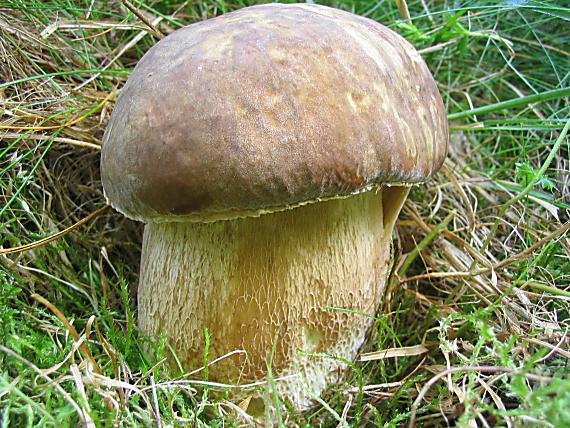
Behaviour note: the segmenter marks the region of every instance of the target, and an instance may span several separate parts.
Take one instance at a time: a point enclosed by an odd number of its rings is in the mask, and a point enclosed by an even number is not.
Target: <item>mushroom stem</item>
[[[165,332],[184,367],[189,370],[202,367],[204,359],[204,329],[211,334],[209,361],[237,349],[246,351],[217,362],[209,368],[210,380],[230,383],[260,380],[265,377],[272,348],[276,341],[272,365],[273,376],[300,375],[295,378],[277,383],[278,391],[301,408],[309,403],[302,384],[307,383],[318,396],[330,381],[338,377],[339,361],[331,358],[315,358],[299,355],[299,351],[322,353],[353,361],[373,322],[372,318],[360,314],[374,315],[380,303],[390,258],[391,231],[408,192],[408,187],[385,187],[346,198],[310,204],[294,209],[261,216],[209,223],[150,223],[145,228],[138,299],[140,328],[152,337]]]

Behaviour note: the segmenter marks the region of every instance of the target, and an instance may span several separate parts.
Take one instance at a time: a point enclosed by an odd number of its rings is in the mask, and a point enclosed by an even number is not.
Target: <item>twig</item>
[[[566,333],[564,335],[557,345],[553,345],[547,342],[541,341],[541,340],[529,337],[520,337],[524,340],[531,343],[551,349],[551,351],[544,357],[541,360],[545,359],[553,353],[557,353],[570,360],[570,352],[561,348],[562,343],[567,340]]]
[[[163,33],[154,25],[137,9],[127,0],[122,0],[122,3],[134,14],[145,24],[152,30],[154,36],[158,38],[159,39],[161,39],[165,37]]]
[[[67,144],[83,148],[89,148],[97,150],[101,150],[101,146],[98,144],[87,142],[69,138],[61,137],[55,137],[47,135],[33,134],[29,134],[25,136],[28,139],[32,139],[44,141],[46,140],[64,144]],[[17,139],[22,137],[22,134],[12,133],[6,133],[2,135],[2,138],[13,139]]]
[[[2,249],[0,249],[0,255],[13,254],[31,250],[35,249],[48,243],[56,240],[64,236],[86,223],[96,218],[105,212],[110,208],[110,205],[106,205],[82,219],[62,231],[56,233],[47,237],[29,244],[22,245],[17,247]]]

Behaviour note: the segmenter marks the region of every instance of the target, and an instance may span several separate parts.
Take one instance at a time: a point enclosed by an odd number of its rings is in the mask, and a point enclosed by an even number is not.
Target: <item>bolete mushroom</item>
[[[204,364],[204,330],[211,334],[210,361],[238,349],[246,352],[225,358],[210,367],[210,379],[222,382],[246,382],[264,379],[273,346],[272,369],[274,376],[298,375],[277,383],[278,389],[298,407],[308,403],[304,382],[318,395],[338,375],[339,359],[353,360],[364,341],[373,321],[363,314],[374,314],[380,305],[390,257],[391,231],[411,185],[428,179],[439,169],[446,154],[448,137],[445,109],[432,76],[418,52],[398,34],[371,20],[328,7],[309,4],[269,4],[251,7],[182,28],[160,41],[144,55],[130,76],[119,97],[103,139],[101,171],[106,198],[113,207],[129,218],[145,222],[138,300],[138,318],[141,329],[153,337],[165,332],[185,369],[194,369]],[[309,358],[299,351],[326,353],[336,358]]]

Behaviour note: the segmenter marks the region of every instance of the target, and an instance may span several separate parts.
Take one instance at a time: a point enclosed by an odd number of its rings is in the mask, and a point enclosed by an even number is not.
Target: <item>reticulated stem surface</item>
[[[390,256],[390,239],[393,225],[409,189],[402,187],[387,187],[346,198],[311,204],[295,209],[262,216],[210,223],[168,223],[148,224],[145,229],[139,290],[139,324],[143,331],[152,336],[166,333],[184,367],[189,371],[204,366],[204,329],[211,334],[209,361],[237,349],[245,351],[216,363],[209,368],[210,379],[226,383],[243,383],[264,379],[274,342],[276,349],[271,368],[274,376],[299,375],[293,379],[277,383],[278,389],[296,405],[303,406],[309,401],[302,383],[309,385],[317,395],[339,375],[339,361],[334,359],[300,356],[298,352],[324,353],[349,361],[354,358],[373,322],[371,318],[360,314],[374,315],[380,303]]]

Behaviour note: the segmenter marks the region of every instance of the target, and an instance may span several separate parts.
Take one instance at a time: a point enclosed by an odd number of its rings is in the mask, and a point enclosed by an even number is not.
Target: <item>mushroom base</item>
[[[179,360],[187,371],[204,366],[205,329],[210,335],[209,362],[228,354],[209,367],[209,380],[225,383],[243,384],[266,379],[269,363],[278,392],[295,406],[302,408],[310,404],[312,395],[320,395],[327,385],[341,379],[346,366],[340,360],[354,360],[373,323],[372,317],[380,305],[390,259],[391,231],[408,192],[408,187],[384,187],[344,199],[331,200],[259,217],[207,223],[166,223],[150,224],[145,227],[138,299],[140,328],[151,337],[166,334]],[[303,351],[328,355],[302,355]]]

